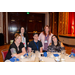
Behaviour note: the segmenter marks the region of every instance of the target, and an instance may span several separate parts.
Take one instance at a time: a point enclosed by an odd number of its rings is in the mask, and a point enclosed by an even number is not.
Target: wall
[[[45,14],[45,25],[49,25],[49,12],[48,12],[46,13]]]
[[[45,14],[45,25],[49,25],[49,12],[29,12],[32,13],[36,13]]]
[[[2,11],[1,13],[0,11],[0,33],[3,33],[3,16],[2,18],[3,14]]]
[[[4,15],[3,12],[0,12],[0,33],[5,33],[5,37],[6,35],[5,39],[5,43],[8,43],[8,12],[4,12],[6,13],[6,18],[5,16],[6,19],[6,21],[4,21],[5,19],[3,20]],[[35,13],[40,13],[45,14],[45,25],[49,25],[49,12],[34,12]],[[3,28],[6,24],[6,32],[3,32],[4,29]],[[3,16],[3,17],[2,18],[2,16]],[[4,25],[4,26],[3,27],[3,25]],[[33,12],[32,12],[32,13],[33,13]]]
[[[6,12],[6,43],[8,43],[8,12]]]
[[[53,28],[52,26],[53,30],[52,28],[52,33],[57,36],[58,36],[58,12],[53,12]]]
[[[51,31],[54,35],[58,36],[58,12],[50,12],[49,15],[49,23]]]

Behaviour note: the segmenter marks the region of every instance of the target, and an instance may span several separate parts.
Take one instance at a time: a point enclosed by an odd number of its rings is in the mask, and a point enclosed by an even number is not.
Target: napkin
[[[44,52],[44,56],[47,57],[47,52]]]
[[[16,61],[20,61],[17,57],[16,60]]]
[[[17,62],[18,60],[19,62],[19,59],[15,57],[14,57],[10,58],[11,63],[12,62],[15,62],[15,58]]]
[[[75,53],[71,52],[70,56],[69,56],[70,58],[72,54],[75,58]]]
[[[27,53],[22,56],[26,56],[27,55],[28,57],[28,53]]]
[[[9,59],[11,62],[15,62],[15,58],[17,57],[13,57]]]
[[[52,54],[56,57],[58,57],[60,55],[58,54]]]

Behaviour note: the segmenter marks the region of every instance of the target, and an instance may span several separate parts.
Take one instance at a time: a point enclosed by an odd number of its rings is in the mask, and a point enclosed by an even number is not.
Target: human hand
[[[14,55],[17,59],[18,58],[18,54],[14,54],[10,56],[14,57]]]

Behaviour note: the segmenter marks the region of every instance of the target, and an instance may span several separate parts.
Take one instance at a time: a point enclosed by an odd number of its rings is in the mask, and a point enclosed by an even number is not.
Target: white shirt
[[[26,48],[26,38],[20,34],[22,38],[22,42]]]
[[[39,36],[38,40],[41,40],[43,46],[43,50],[44,48],[45,36],[42,31]],[[50,36],[49,34],[49,38],[48,45],[52,42],[51,39],[52,35],[53,36],[52,32]]]

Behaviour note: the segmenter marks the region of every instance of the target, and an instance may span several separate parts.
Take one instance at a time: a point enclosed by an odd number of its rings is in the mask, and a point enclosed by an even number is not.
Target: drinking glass
[[[65,61],[65,50],[61,50],[61,60],[62,62]]]
[[[51,48],[50,52],[51,51],[50,57],[53,58],[54,56],[53,55],[55,50],[53,49],[55,48]]]
[[[58,56],[56,57],[54,57],[54,59],[56,62],[60,62],[60,57]]]
[[[49,50],[47,53],[49,54],[46,56],[50,57],[51,51]]]
[[[37,51],[35,51],[35,56],[36,54],[35,61],[35,62],[39,62],[39,52]]]
[[[29,58],[31,58],[31,50],[29,48],[28,57]]]
[[[31,53],[32,56],[34,56],[34,50],[32,50]]]

